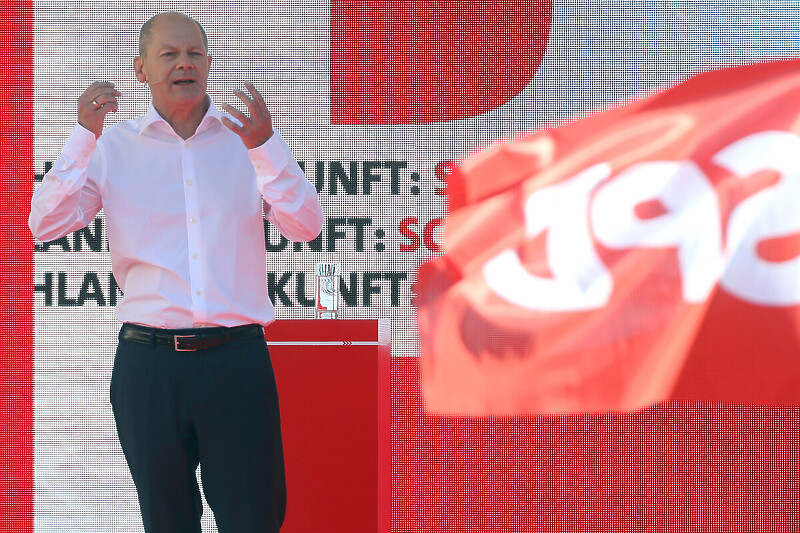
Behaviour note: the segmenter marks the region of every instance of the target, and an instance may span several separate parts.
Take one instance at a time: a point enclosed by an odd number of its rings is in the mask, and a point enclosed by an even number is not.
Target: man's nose
[[[177,64],[176,68],[184,70],[195,68],[192,62],[191,62],[188,54],[182,54],[179,58],[178,64]]]

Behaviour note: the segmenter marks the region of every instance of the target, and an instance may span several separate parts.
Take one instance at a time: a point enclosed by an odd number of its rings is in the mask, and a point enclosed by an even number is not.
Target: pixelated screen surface
[[[207,30],[213,62],[208,90],[214,102],[237,104],[232,91],[250,80],[265,96],[278,128],[319,193],[326,219],[320,238],[310,243],[288,243],[273,227],[266,227],[268,282],[278,318],[314,318],[314,265],[321,261],[341,264],[342,318],[387,318],[392,320],[392,531],[795,531],[800,529],[800,412],[796,409],[739,408],[708,405],[668,405],[637,414],[584,417],[476,419],[428,416],[422,412],[418,379],[418,339],[412,297],[417,265],[440,253],[449,163],[493,141],[564,121],[674,83],[706,68],[798,56],[800,8],[795,2],[675,1],[453,1],[337,0],[291,4],[273,2],[39,1],[33,2],[33,173],[37,182],[57,158],[76,120],[76,98],[95,80],[113,81],[122,93],[120,111],[109,118],[111,124],[144,114],[150,101],[147,88],[136,81],[132,67],[140,24],[157,12],[174,9],[195,17]],[[112,277],[102,214],[85,229],[49,243],[33,244],[33,530],[87,532],[142,530],[135,493],[117,439],[107,397],[117,330],[113,307],[120,297]],[[31,176],[14,176],[15,194],[29,201]],[[216,531],[211,511],[205,510],[203,530]],[[12,261],[2,268],[13,272],[20,264]]]

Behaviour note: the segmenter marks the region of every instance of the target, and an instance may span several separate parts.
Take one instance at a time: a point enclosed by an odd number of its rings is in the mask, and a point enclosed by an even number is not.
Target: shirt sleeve
[[[77,123],[63,149],[60,157],[44,177],[42,183],[35,191],[32,198],[29,226],[34,236],[39,240],[44,242],[60,238],[69,233],[84,227],[92,221],[102,207],[101,195],[96,180],[102,176],[103,167],[101,150],[96,150],[97,144],[95,135]]]
[[[320,234],[322,228],[323,214],[316,190],[306,177],[282,137],[275,131],[270,139],[260,146],[252,149],[248,152],[255,169],[258,188],[266,204],[265,217],[288,239],[295,241],[311,241]]]

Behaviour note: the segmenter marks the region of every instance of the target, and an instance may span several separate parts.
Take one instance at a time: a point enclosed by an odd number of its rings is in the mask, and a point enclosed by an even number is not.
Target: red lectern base
[[[278,386],[288,489],[287,514],[282,533],[331,532],[365,533],[390,532],[390,326],[389,320],[279,320],[265,329]]]

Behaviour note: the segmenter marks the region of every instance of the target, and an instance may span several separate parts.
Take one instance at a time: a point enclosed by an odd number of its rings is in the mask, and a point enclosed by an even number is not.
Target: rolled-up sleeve
[[[265,216],[287,238],[294,241],[311,241],[320,234],[322,227],[323,215],[316,189],[308,180],[292,154],[290,149],[276,130],[266,143],[248,151],[256,173],[257,186],[266,204]]]

